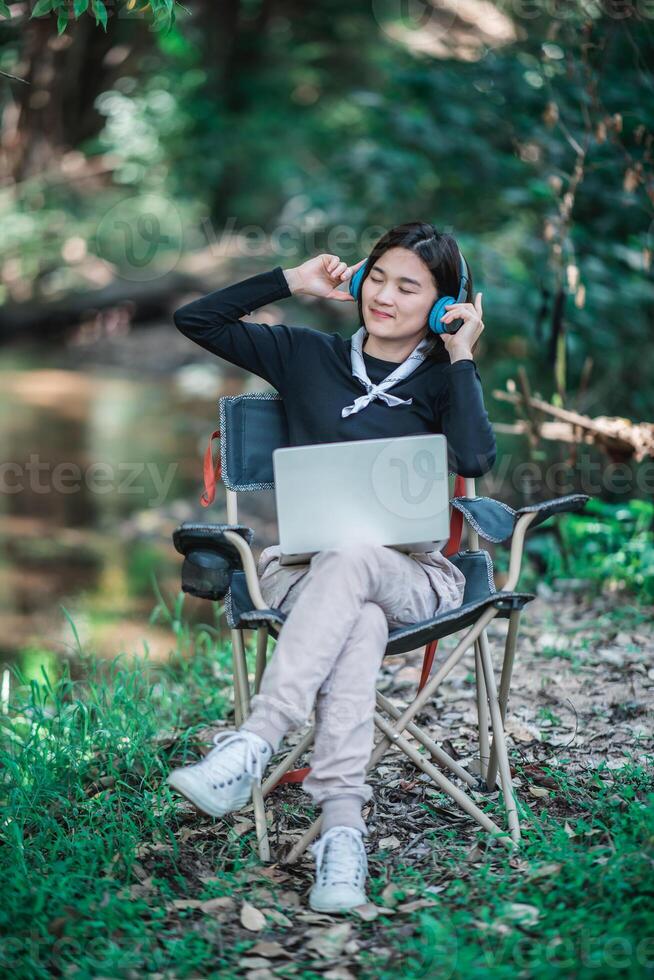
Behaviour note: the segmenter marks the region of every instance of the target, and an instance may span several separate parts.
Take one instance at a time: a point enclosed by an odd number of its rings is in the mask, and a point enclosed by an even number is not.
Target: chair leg
[[[479,643],[482,665],[488,698],[493,734],[493,744],[497,746],[496,751],[502,788],[511,838],[516,844],[520,839],[520,830],[518,818],[516,801],[513,789],[502,717],[489,645],[486,633],[482,632],[479,638]]]
[[[237,727],[241,725],[247,717],[249,709],[250,693],[243,635],[242,631],[238,629],[232,629],[233,672],[235,695],[235,715]],[[268,837],[265,811],[261,785],[258,781],[253,784],[252,797],[256,831],[260,860],[265,863],[270,861],[270,847]]]
[[[471,800],[467,795],[448,779],[413,746],[403,736],[398,734],[393,727],[379,712],[375,712],[375,723],[382,731],[395,744],[411,759],[418,768],[429,775],[431,779],[441,790],[445,792],[470,816],[485,830],[498,835],[499,840],[511,849],[515,846],[514,841]],[[319,830],[319,821],[315,821],[296,843],[285,859],[285,863],[294,863],[318,834]]]
[[[254,694],[259,692],[261,682],[267,663],[268,627],[265,625],[260,625],[257,630],[257,639],[256,660],[254,684]]]
[[[485,778],[490,755],[488,726],[489,721],[487,695],[482,668],[479,639],[475,643],[475,673],[478,726],[479,750],[479,768],[481,779]]]
[[[500,682],[499,699],[502,722],[505,721],[508,698],[514,661],[521,609],[513,609],[510,614]],[[497,770],[497,754],[494,741],[491,746],[487,777],[487,784],[489,789],[494,789],[496,784]]]
[[[454,759],[432,739],[416,724],[409,722],[405,729],[416,738],[430,753],[437,762],[446,767],[475,791],[479,786],[478,780]],[[381,692],[377,692],[377,701],[380,707],[397,720],[401,715],[401,711],[386,698]]]
[[[512,850],[515,843],[513,836],[507,837],[506,833],[471,800],[469,796],[453,783],[420,753],[417,748],[396,732],[393,726],[377,712],[374,721],[380,729],[412,760],[417,767],[430,776],[431,780],[444,792],[448,794],[453,800],[485,830],[499,835],[499,840]]]
[[[249,686],[242,631],[237,629],[231,629],[232,641],[232,656],[235,702],[234,706],[236,728],[242,724],[247,716],[249,707]]]
[[[262,787],[263,797],[267,796],[276,786],[282,777],[302,754],[308,749],[313,741],[315,726],[311,727],[300,740],[277,765],[270,773],[264,781]]]

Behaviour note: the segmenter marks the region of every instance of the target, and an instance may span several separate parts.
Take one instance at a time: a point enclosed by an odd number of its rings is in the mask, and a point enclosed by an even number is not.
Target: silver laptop
[[[440,433],[411,436],[315,444],[273,450],[273,465],[280,544],[280,564],[309,562],[312,555],[325,549],[343,547],[355,541],[389,546],[405,552],[440,550],[449,538],[449,481],[446,437]]]

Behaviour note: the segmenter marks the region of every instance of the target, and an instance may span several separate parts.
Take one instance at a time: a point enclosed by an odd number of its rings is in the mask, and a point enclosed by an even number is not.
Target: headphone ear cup
[[[430,329],[437,334],[449,333],[448,328],[449,324],[443,324],[440,318],[448,311],[444,308],[449,304],[455,303],[455,299],[450,296],[443,296],[433,305],[429,314],[428,322]]]
[[[349,292],[355,299],[359,299],[362,282],[365,272],[366,265],[364,263],[357,271],[354,275],[350,277],[348,284]]]

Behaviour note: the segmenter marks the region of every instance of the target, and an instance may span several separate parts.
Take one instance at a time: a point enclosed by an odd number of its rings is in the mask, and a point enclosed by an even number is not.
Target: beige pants
[[[288,613],[271,659],[264,673],[259,693],[252,698],[251,713],[243,727],[258,733],[277,749],[286,731],[303,726],[315,705],[315,739],[310,772],[302,785],[318,805],[341,797],[356,798],[360,806],[371,798],[372,787],[364,781],[373,745],[376,680],[388,641],[389,629],[405,624],[412,624],[462,605],[465,582],[462,572],[439,552],[405,554],[384,546],[356,544],[315,554],[310,563],[299,566],[280,566],[278,544],[263,550],[259,560],[260,588],[267,604]]]

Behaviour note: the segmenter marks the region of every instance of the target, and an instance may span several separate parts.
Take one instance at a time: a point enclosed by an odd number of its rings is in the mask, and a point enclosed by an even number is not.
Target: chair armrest
[[[518,519],[524,514],[536,512],[536,516],[530,524],[531,527],[541,523],[549,517],[555,514],[565,512],[574,512],[582,510],[590,499],[590,496],[585,494],[570,494],[565,496],[534,504],[525,506],[516,511],[516,519]]]
[[[230,532],[243,538],[249,550],[254,534],[253,529],[243,525],[211,524],[185,522],[173,531],[173,542],[177,551],[185,557],[182,569],[182,590],[197,597],[215,600],[224,598],[229,589],[233,572],[243,568],[243,561],[239,550],[224,532]]]
[[[484,539],[493,542],[501,542],[511,537],[516,521],[516,512],[506,504],[488,497],[454,497],[451,501],[452,507],[461,512],[474,530]]]
[[[572,494],[526,506],[516,510],[501,502],[488,497],[456,497],[451,500],[452,506],[463,514],[468,522],[481,537],[488,541],[496,543],[505,541],[512,537],[517,522],[524,514],[536,514],[529,526],[535,526],[554,514],[569,511],[577,511],[583,508],[590,497],[584,494]]]

